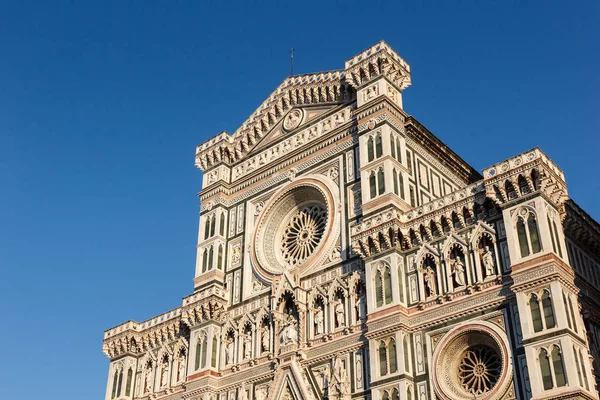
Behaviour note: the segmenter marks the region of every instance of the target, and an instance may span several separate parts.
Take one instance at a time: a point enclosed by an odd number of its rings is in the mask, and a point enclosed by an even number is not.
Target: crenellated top
[[[383,40],[369,48],[359,53],[345,62],[345,68],[348,69],[359,63],[376,55],[384,52],[390,57],[401,65],[405,69],[410,73],[410,65],[402,58]]]
[[[384,75],[402,91],[411,85],[410,65],[397,54],[386,42],[382,40],[378,43],[353,57],[345,62],[345,78],[348,83],[355,87],[359,87],[366,82],[380,75]]]
[[[541,193],[558,208],[562,209],[568,197],[563,173],[538,147],[517,156],[484,169],[484,179],[405,212],[394,209],[387,209],[366,217],[360,221],[351,224],[352,247],[355,252],[364,257],[395,246],[406,249],[423,244],[452,231],[465,228],[488,216],[492,216],[499,212],[497,208],[535,193]]]
[[[220,164],[232,165],[245,157],[265,135],[281,122],[291,109],[297,106],[337,104],[354,102],[356,98],[356,91],[362,84],[384,75],[401,91],[411,85],[410,66],[383,41],[382,41],[345,62],[346,69],[287,77],[241,126],[232,134],[223,132],[196,147],[195,164],[199,169],[206,171]]]
[[[182,326],[195,324],[210,319],[218,319],[227,302],[223,288],[210,287],[185,297],[181,306],[141,322],[131,320],[105,331],[103,342],[103,352],[112,359],[127,353],[135,354],[150,349],[158,347],[175,339],[180,336]]]
[[[103,342],[103,352],[110,360],[125,354],[137,354],[142,351],[157,347],[176,338],[180,331],[180,322],[183,308],[179,307],[140,323],[131,320],[114,328],[105,331]]]
[[[516,156],[496,164],[483,170],[484,178],[489,179],[499,176],[505,173],[508,173],[515,169],[524,165],[538,160],[544,163],[549,169],[551,171],[564,182],[565,181],[564,172],[543,152],[537,147],[536,147],[531,150],[520,154]]]
[[[179,317],[182,311],[182,307],[179,307],[149,319],[142,322],[138,322],[130,320],[117,326],[107,330],[104,333],[104,340],[108,339],[117,335],[128,331],[133,332],[140,332],[160,324]]]

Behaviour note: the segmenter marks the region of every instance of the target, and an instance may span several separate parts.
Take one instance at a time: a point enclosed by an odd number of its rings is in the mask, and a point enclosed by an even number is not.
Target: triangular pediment
[[[308,380],[302,371],[301,366],[295,361],[294,361],[280,368],[276,373],[273,383],[274,383],[273,388],[269,393],[268,400],[315,400],[313,389]]]
[[[284,271],[282,275],[278,279],[274,281],[275,290],[271,291],[274,293],[273,298],[277,301],[287,292],[294,295],[295,290],[298,286],[296,280],[288,271]]]
[[[317,121],[320,117],[337,108],[337,104],[331,104],[329,105],[317,106],[295,107],[289,110],[281,119],[278,124],[271,129],[264,137],[257,142],[253,148],[249,151],[248,156],[256,154],[271,146],[272,144],[301,130],[313,122]],[[289,121],[294,119],[293,116],[301,117],[290,124]]]
[[[205,172],[221,163],[232,165],[246,158],[247,154],[251,151],[269,135],[273,140],[278,134],[275,129],[284,129],[286,124],[285,118],[296,108],[308,109],[305,116],[307,120],[324,118],[315,107],[323,107],[355,103],[357,89],[369,81],[384,76],[401,91],[410,85],[410,66],[382,40],[345,62],[344,69],[300,75],[290,76],[283,81],[233,134],[223,132],[196,147],[196,165]],[[339,120],[333,119],[327,123],[327,131],[339,124]],[[290,121],[295,123],[295,117]]]

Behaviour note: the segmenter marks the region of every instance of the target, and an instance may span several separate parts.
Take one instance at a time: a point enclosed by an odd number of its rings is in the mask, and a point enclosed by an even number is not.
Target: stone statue
[[[149,392],[151,391],[152,387],[152,367],[153,366],[149,365],[146,371],[144,389],[144,393]]]
[[[426,286],[429,290],[429,295],[434,297],[437,293],[436,288],[436,280],[435,271],[430,267],[432,266],[427,266],[425,269],[419,268],[419,271],[424,274],[423,275],[424,282]]]
[[[336,394],[336,392],[342,395],[350,394],[350,383],[345,369],[341,358],[339,356],[334,360],[334,365],[333,372],[330,385],[332,390],[332,394]]]
[[[486,277],[489,276],[494,275],[495,264],[494,259],[493,253],[490,251],[489,246],[485,246],[484,251],[482,257],[482,259],[485,270]]]
[[[335,307],[336,324],[338,328],[339,327],[343,326],[345,321],[344,314],[344,305],[342,300],[338,298]]]
[[[252,349],[251,348],[251,342],[252,342],[250,333],[249,333],[245,335],[244,340],[244,359],[248,359],[251,358]]]
[[[228,339],[225,342],[225,365],[233,363],[233,341]]]
[[[264,400],[265,398],[265,389],[264,387],[260,387],[255,389],[255,400]]]
[[[164,358],[163,364],[161,372],[160,383],[160,387],[162,387],[166,386],[168,382],[168,378],[169,366],[168,359]]]
[[[178,376],[178,381],[180,381],[184,379],[185,378],[186,364],[185,355],[182,354],[180,357],[179,361]]]
[[[324,330],[324,316],[322,308],[319,305],[316,309],[315,314],[315,322],[314,320],[315,328],[315,334],[318,335],[322,334]]]
[[[269,350],[269,340],[270,342],[269,335],[269,328],[266,326],[262,328],[262,336],[261,341],[262,351],[265,352]]]
[[[283,321],[283,327],[280,334],[280,341],[282,345],[285,345],[296,342],[298,336],[296,322],[292,309],[288,309],[287,313]]]
[[[456,257],[454,267],[454,274],[455,280],[458,286],[464,286],[465,284],[465,267],[460,257]]]
[[[359,321],[361,317],[365,315],[365,310],[364,308],[366,303],[365,302],[365,294],[363,289],[360,289],[360,292],[356,295],[355,304],[356,321],[358,322]]]

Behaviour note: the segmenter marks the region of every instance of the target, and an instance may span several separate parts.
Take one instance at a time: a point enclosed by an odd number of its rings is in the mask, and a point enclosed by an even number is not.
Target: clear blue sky
[[[481,2],[399,2],[282,2],[265,5],[261,2],[171,1],[55,2],[4,1],[0,3],[0,243],[0,298],[3,398],[38,399],[102,399],[104,394],[109,362],[101,352],[102,331],[129,319],[143,320],[180,305],[182,296],[192,292],[201,174],[193,165],[194,146],[223,130],[233,132],[289,73],[289,48],[296,48],[296,73],[304,73],[343,68],[343,61],[383,38],[412,65],[413,85],[404,92],[404,107],[478,170],[538,145],[566,172],[570,195],[596,219],[600,218],[598,159],[600,116],[600,5],[599,1]]]

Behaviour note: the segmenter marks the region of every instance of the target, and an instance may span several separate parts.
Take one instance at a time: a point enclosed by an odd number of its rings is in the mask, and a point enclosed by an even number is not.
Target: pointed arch
[[[389,365],[390,373],[396,373],[398,368],[397,363],[397,354],[396,343],[394,339],[392,338],[389,343]]]
[[[131,388],[133,373],[133,371],[131,367],[129,367],[128,370],[127,374],[125,392],[125,396],[129,397],[131,393]]]
[[[410,372],[410,363],[411,353],[410,338],[408,334],[404,334],[403,344],[404,366],[404,372],[406,373]]]
[[[557,387],[561,387],[567,384],[562,355],[562,353],[559,346],[554,345],[551,352],[552,364],[554,372],[554,376]]]
[[[208,341],[208,337],[209,336],[205,335],[204,336],[202,339],[201,359],[201,368],[205,368],[206,366]]]
[[[202,350],[202,342],[201,338],[198,338],[196,342],[195,353],[195,355],[194,370],[198,370],[200,367],[200,362]]]
[[[202,259],[202,273],[204,273],[207,271],[208,259],[208,250],[206,249],[203,250]]]
[[[381,133],[377,133],[375,136],[375,157],[377,158],[381,157],[383,152],[382,139]]]
[[[545,348],[541,348],[538,353],[538,359],[543,386],[544,390],[549,390],[553,388],[553,380],[551,372],[550,361],[548,353]]]
[[[205,226],[205,232],[204,237],[205,241],[209,236],[210,230],[210,216],[208,216],[206,217]]]
[[[367,148],[368,162],[370,162],[374,160],[374,142],[373,137],[369,137],[367,141]]]
[[[539,302],[537,295],[533,294],[529,298],[529,303],[531,315],[534,332],[540,332],[543,328],[541,312]]]
[[[213,263],[214,247],[212,244],[209,249],[208,256],[208,270],[211,270],[213,267]]]
[[[223,246],[224,245],[220,244],[218,249],[217,266],[218,269],[221,270],[223,266]]]
[[[377,178],[378,194],[381,195],[385,192],[385,184],[384,169],[380,167],[377,173]]]
[[[517,179],[517,183],[519,188],[519,191],[521,195],[526,194],[528,194],[530,190],[529,189],[529,185],[527,181],[524,176],[520,174]]]
[[[517,235],[519,243],[521,257],[525,257],[529,256],[530,252],[529,246],[527,238],[527,235],[524,222],[522,218],[519,218],[516,225],[517,231]]]
[[[387,375],[387,350],[386,345],[384,341],[381,341],[378,348],[379,368],[380,376],[384,376]]]
[[[116,370],[115,369],[113,377],[113,381],[111,395],[111,399],[114,399],[116,395],[116,391],[118,380],[118,371]]]
[[[216,335],[213,335],[212,342],[211,367],[216,369],[217,365],[217,358],[218,350],[217,352],[218,346],[218,340]]]
[[[213,237],[215,234],[216,225],[215,220],[215,214],[212,214],[210,218],[211,222],[210,223],[210,237]]]
[[[376,299],[376,303],[377,307],[381,307],[383,304],[383,300],[384,296],[383,291],[383,277],[381,271],[376,271],[375,283]]]
[[[544,321],[546,329],[555,328],[555,319],[553,309],[552,299],[549,292],[546,290],[544,290],[541,297],[544,317]]]
[[[221,236],[225,236],[225,212],[221,212],[220,216],[219,233]]]
[[[370,199],[374,199],[377,195],[377,192],[376,175],[374,171],[370,174],[369,178],[370,198]]]
[[[540,175],[537,169],[532,169],[530,177],[533,187],[534,190],[538,190],[540,187]]]
[[[587,373],[586,365],[581,351],[580,349],[578,353],[582,370],[584,383],[586,390],[589,390],[589,387]]]
[[[572,320],[571,315],[569,311],[566,295],[565,295],[564,291],[562,292],[563,304],[567,318],[567,322],[569,329],[572,329]]]
[[[577,376],[578,376],[579,386],[584,387],[583,377],[579,360],[579,356],[578,352],[575,347],[574,345],[573,348],[573,352],[575,360]]]
[[[573,328],[576,333],[578,333],[577,320],[576,316],[574,312],[573,304],[572,303],[571,296],[568,296],[567,300],[568,300],[570,314],[572,318]]]
[[[385,303],[389,305],[392,301],[392,287],[391,276],[391,272],[389,267],[388,267],[384,269],[383,274],[384,289],[385,295]]]

